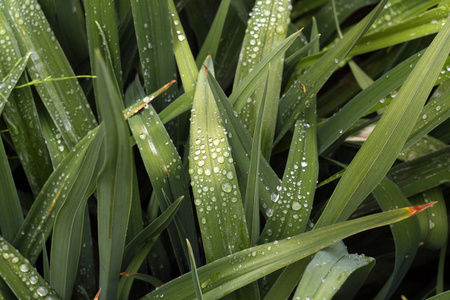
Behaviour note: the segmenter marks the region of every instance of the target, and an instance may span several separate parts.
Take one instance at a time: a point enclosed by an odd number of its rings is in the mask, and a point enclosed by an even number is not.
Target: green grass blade
[[[387,1],[383,0],[366,17],[349,31],[342,40],[338,43],[312,67],[303,75],[297,81],[307,87],[305,95],[298,84],[293,84],[280,100],[280,105],[278,113],[275,145],[295,123],[296,119],[306,106],[325,83],[334,71],[338,68],[338,64],[346,57],[349,52],[368,29],[380,12]]]
[[[358,94],[351,100],[337,113],[318,130],[318,142],[319,153],[323,153],[334,141],[346,131],[373,106],[382,99],[401,85],[410,73],[412,69],[418,62],[423,52],[419,52],[418,54],[411,57],[398,65],[379,79],[369,87]]]
[[[192,103],[194,98],[194,93],[195,89],[191,89],[179,97],[170,104],[162,111],[158,114],[161,120],[164,124],[168,122],[178,116],[187,111],[192,107]]]
[[[21,53],[32,52],[27,68],[29,74],[32,80],[43,80],[49,77],[55,79],[63,77],[74,77],[74,73],[70,66],[52,32],[37,1],[33,0],[23,7],[22,3],[14,0],[7,0],[1,5],[0,9],[10,25],[18,43]],[[95,127],[96,122],[85,96],[76,78],[58,81],[49,81],[35,86],[42,100],[59,130],[67,146],[71,149],[91,130]]]
[[[353,273],[358,273],[360,282],[360,286],[375,263],[374,258],[353,254],[349,254],[346,247],[343,242],[339,242],[323,250],[319,251],[308,265],[296,291],[293,297],[316,299],[332,299],[335,294],[340,291],[342,287]],[[354,294],[359,289],[355,282],[354,281],[352,287]],[[366,276],[360,276],[364,274],[360,271],[364,271]],[[350,296],[348,299],[354,298]]]
[[[225,129],[206,76],[206,72],[213,72],[212,60],[209,56],[205,62],[208,69],[203,68],[200,73],[195,94],[191,117],[189,163],[189,172],[194,195],[194,202],[196,206],[200,229],[203,237],[203,244],[207,263],[248,247],[250,242],[244,216],[244,211],[235,170]]]
[[[100,112],[105,128],[104,163],[97,180],[98,188],[98,224],[99,258],[100,271],[99,276],[99,286],[102,290],[99,299],[112,299],[116,297],[122,260],[129,215],[131,207],[132,193],[132,154],[130,144],[128,127],[124,120],[121,112],[123,105],[120,95],[114,83],[113,74],[110,74],[101,56],[100,51],[96,51],[95,61],[96,68],[99,72],[99,86],[103,87],[98,93],[98,100]]]
[[[446,300],[449,296],[450,298],[450,291],[445,291],[447,292],[443,292],[439,294],[429,298],[426,299],[428,300]]]
[[[275,240],[298,234],[304,231],[309,220],[316,187],[316,183],[318,176],[318,161],[316,135],[316,122],[315,103],[312,102],[296,123],[287,161],[279,194],[274,200],[276,200],[270,214],[267,214],[268,219],[266,225],[260,239],[266,242]]]
[[[177,230],[175,224],[169,225],[169,233],[174,251],[181,271],[187,271],[188,267],[186,253],[183,253],[183,249],[182,244],[186,238],[193,240],[197,240],[197,235],[195,231],[195,222],[191,204],[191,199],[187,185],[188,181],[185,174],[185,170],[179,154],[163,124],[160,120],[154,108],[149,103],[148,107],[129,119],[128,121],[146,170],[157,198],[160,207],[162,211],[167,209],[168,205],[165,201],[165,195],[167,195],[171,202],[181,197],[186,198],[186,202],[182,203],[182,208],[178,214],[184,231]],[[144,98],[144,92],[141,87],[138,78],[132,84],[127,91],[126,101],[131,103],[136,99]],[[198,249],[197,245],[193,245],[194,248],[198,254]]]
[[[2,254],[0,257],[0,275],[14,293],[18,299],[60,299],[56,293],[52,290],[48,284],[21,253],[10,244],[2,237],[0,235],[0,253]]]
[[[117,23],[115,7],[110,0],[85,0],[84,5],[86,16],[86,27],[88,40],[89,52],[92,74],[100,74],[100,70],[98,70],[95,61],[95,53],[97,48],[104,57],[111,61],[111,64],[107,64],[108,72],[115,75],[115,80],[116,80],[120,90],[122,90],[123,85],[122,80],[122,72],[120,54],[118,27]],[[100,81],[94,81],[94,91],[96,96],[102,88],[99,84]],[[99,31],[98,24],[99,24],[103,32],[103,34]]]
[[[6,153],[1,138],[0,139],[0,214],[0,229],[4,239],[11,242],[19,230],[21,225],[23,222],[23,215],[22,208],[20,204],[14,181]]]
[[[206,58],[209,53],[215,59],[225,22],[226,17],[228,13],[228,9],[230,5],[231,0],[225,0],[221,2],[213,22],[210,28],[207,36],[197,56],[196,60],[197,68],[200,68],[202,64]]]
[[[375,297],[375,299],[385,299],[390,298],[397,288],[410,268],[419,246],[420,238],[420,227],[417,217],[414,217],[395,224],[391,224],[391,230],[394,238],[395,246],[395,263],[393,272],[382,288]],[[375,189],[374,188],[373,194],[381,208],[384,211],[390,210],[396,207],[408,205],[410,204],[401,191],[394,183],[385,177]]]
[[[0,84],[0,115],[1,115],[4,107],[13,89],[16,85],[19,79],[22,75],[24,71],[31,53],[27,53],[24,57],[20,58],[15,64],[13,68],[2,78],[2,82]]]
[[[202,295],[200,282],[198,276],[197,267],[196,267],[194,254],[191,246],[189,242],[190,241],[186,239],[189,255],[191,270],[192,275],[194,283],[196,294],[198,300],[203,300],[203,296]]]
[[[143,1],[133,0],[131,3],[140,59],[145,89],[147,93],[151,93],[160,87],[176,78],[176,68],[174,56],[174,48],[172,39],[171,18],[169,12],[168,1]],[[167,92],[162,95],[162,101],[158,101],[153,105],[158,112],[174,100],[177,94],[177,86],[175,83]]]
[[[223,91],[213,76],[209,76],[209,72],[207,77],[213,94],[223,120],[225,120],[224,125],[227,131],[231,136],[229,140],[237,166],[243,175],[244,173],[243,180],[248,177],[248,171],[250,163],[249,155],[251,155],[252,143],[252,139],[248,131],[244,126],[236,111],[234,110]],[[270,210],[273,205],[273,199],[275,199],[278,192],[276,187],[280,184],[280,180],[277,175],[262,155],[260,158],[260,171],[262,179],[259,184],[260,208],[267,211]]]
[[[265,107],[265,95],[264,93],[257,117],[255,130],[252,145],[249,169],[244,202],[245,217],[250,238],[250,245],[256,245],[260,234],[259,199],[259,182],[258,184],[260,170],[261,148],[261,139],[263,115]],[[268,76],[266,76],[265,91],[267,91],[268,81]]]
[[[57,293],[65,299],[71,298],[72,292],[76,277],[82,242],[85,208],[87,200],[94,190],[96,182],[95,177],[97,174],[102,162],[99,158],[101,148],[104,138],[104,130],[100,129],[100,131],[89,146],[85,155],[83,161],[80,165],[80,169],[76,176],[75,182],[70,192],[67,196],[64,204],[59,211],[55,219],[52,240],[50,272],[50,283]]]
[[[424,207],[404,208],[372,215],[349,221],[343,222],[311,231],[283,240],[261,245],[247,249],[217,260],[197,269],[202,286],[203,294],[205,299],[215,299],[223,296],[257,279],[306,257],[347,237],[366,230],[400,221],[410,216],[412,211],[418,211]],[[157,299],[162,295],[171,299],[184,298],[195,298],[195,294],[191,274],[185,274],[162,286],[157,290],[147,295],[141,299]]]
[[[448,160],[450,157],[450,147],[448,147],[441,149],[407,162],[395,166],[388,172],[388,177],[398,185],[405,196],[409,197],[437,186],[443,183],[450,181],[450,171],[448,167]]]
[[[163,230],[167,228],[172,221],[180,207],[183,199],[181,197],[172,203],[161,215],[145,228],[125,246],[124,255],[126,266],[125,274],[132,274],[138,271],[142,264],[144,262],[157,239]],[[128,298],[134,279],[134,277],[125,276],[120,279],[119,288],[119,298],[124,299]],[[129,263],[128,260],[132,260]]]
[[[169,0],[169,9],[171,14],[172,28],[172,32],[174,48],[174,52],[183,87],[185,92],[190,90],[194,88],[197,80],[198,73],[198,69],[195,62],[194,57],[189,46],[184,30],[180,22],[179,16],[173,0]]]
[[[420,223],[421,235],[421,241],[426,248],[436,250],[440,249],[447,243],[448,231],[449,230],[448,217],[444,196],[440,187],[435,187],[411,198],[411,204],[417,204],[428,203],[431,201],[438,201],[433,209],[425,214],[417,215]]]
[[[396,158],[414,125],[431,90],[450,49],[450,22],[447,23],[428,48],[401,88],[394,102],[392,102],[365,143],[352,161],[341,179],[316,226],[321,226],[344,220],[351,214],[364,199],[376,186],[386,174]]]

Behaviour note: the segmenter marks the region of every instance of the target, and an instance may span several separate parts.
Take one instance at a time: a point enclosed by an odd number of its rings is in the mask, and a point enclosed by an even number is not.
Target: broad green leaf
[[[338,292],[353,273],[358,273],[360,286],[356,286],[356,282],[351,282],[354,284],[351,288],[355,294],[362,283],[375,263],[375,259],[363,255],[349,254],[346,247],[343,242],[338,242],[325,249],[318,252],[310,263],[306,269],[304,274],[294,295],[294,298],[313,299],[332,299],[334,295]],[[350,296],[348,299],[354,298]]]
[[[202,285],[203,299],[217,299],[251,282],[310,255],[347,237],[366,230],[400,221],[422,210],[424,206],[403,208],[360,218],[327,226],[286,239],[249,248],[210,263],[198,269],[199,278]],[[195,295],[191,274],[185,274],[160,287],[141,299],[159,299],[161,295],[173,299],[181,298],[194,299]]]
[[[450,49],[450,21],[444,27],[435,38],[415,67],[396,96],[396,101],[392,102],[369,137],[350,164],[332,195],[316,226],[321,226],[341,221],[347,219],[369,193],[373,190],[386,174],[394,162],[414,125],[431,90]]]
[[[257,1],[254,6],[247,27],[242,46],[233,86],[236,88],[243,80],[256,66],[261,60],[267,56],[281,43],[285,40],[290,19],[289,19],[291,4],[291,0],[283,0],[281,1]],[[262,97],[266,96],[265,105],[264,121],[261,135],[261,152],[269,160],[272,147],[272,143],[275,130],[277,112],[282,80],[283,66],[283,61],[278,61],[271,64],[271,72],[268,73],[268,82],[270,83],[266,91],[263,82],[257,87],[254,95],[250,95],[241,109],[237,109],[244,124],[248,128],[252,135],[255,129],[255,121],[262,104]]]
[[[132,197],[132,155],[129,137],[129,130],[121,112],[123,105],[121,97],[114,82],[114,75],[109,73],[98,49],[95,55],[96,70],[100,71],[98,76],[99,85],[103,88],[97,92],[100,113],[105,129],[104,151],[100,156],[105,160],[97,180],[98,222],[99,264],[100,268],[99,277],[99,286],[102,290],[99,299],[109,299],[116,298],[119,280],[119,276],[123,253]]]
[[[212,59],[208,57],[205,62],[207,69],[203,68],[199,74],[194,100],[191,117],[189,163],[189,171],[196,209],[203,240],[203,244],[207,263],[248,247],[250,242],[244,216],[244,211],[238,183],[228,140],[221,116],[219,112],[208,82],[206,72],[213,73]]]
[[[450,291],[446,291],[448,292],[443,292],[435,296],[428,298],[426,299],[429,300],[446,300],[450,295]]]
[[[56,216],[53,230],[50,266],[50,282],[55,291],[65,299],[71,298],[73,287],[74,286],[82,243],[83,226],[85,221],[85,209],[86,203],[89,197],[94,191],[96,184],[95,178],[100,168],[102,161],[99,157],[102,144],[104,140],[104,130],[102,127],[88,147],[86,154],[80,165],[79,173],[77,172],[74,184],[64,203]]]
[[[27,70],[32,80],[42,80],[49,78],[74,77],[75,75],[63,53],[50,28],[39,5],[36,0],[29,0],[26,4],[21,1],[8,0],[1,3],[0,9],[10,26],[16,38],[21,53],[31,52],[30,59],[27,66]],[[69,149],[73,149],[77,142],[96,126],[96,122],[85,96],[76,78],[67,80],[51,81],[36,85],[36,89],[65,142]]]
[[[0,214],[0,227],[2,235],[4,239],[11,242],[18,231],[23,221],[23,214],[16,188],[8,160],[2,140],[0,139]]]
[[[419,246],[420,238],[420,227],[417,217],[414,217],[391,225],[391,229],[395,244],[395,260],[394,269],[390,277],[376,296],[375,299],[385,299],[390,298],[404,278],[414,259]],[[410,204],[401,191],[394,183],[385,177],[374,190],[373,194],[382,210],[385,211]]]
[[[368,15],[348,32],[346,34],[343,39],[339,42],[329,51],[313,66],[298,79],[280,99],[280,106],[278,111],[277,126],[275,144],[279,141],[290,128],[294,125],[297,118],[307,105],[315,96],[328,79],[337,68],[339,63],[346,57],[349,52],[368,29],[380,12],[387,1],[383,0]],[[306,94],[300,87],[300,83],[306,86]]]
[[[0,235],[0,275],[14,293],[18,299],[60,299],[47,283],[34,268],[26,258],[15,248],[2,237]]]

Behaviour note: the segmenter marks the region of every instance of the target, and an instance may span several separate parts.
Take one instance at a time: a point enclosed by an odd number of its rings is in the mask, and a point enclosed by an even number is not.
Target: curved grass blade
[[[345,220],[359,205],[369,193],[373,190],[386,174],[401,150],[433,86],[450,49],[450,21],[444,27],[435,38],[407,79],[396,97],[396,101],[392,102],[365,143],[350,164],[332,195],[316,226],[321,226]]]
[[[387,0],[382,0],[368,15],[348,32],[343,39],[339,42],[329,51],[313,66],[298,79],[281,98],[278,114],[275,144],[279,141],[290,128],[294,125],[297,118],[307,105],[315,96],[328,79],[337,68],[339,63],[345,58],[353,47],[369,28],[381,11]],[[307,88],[304,94],[298,83],[302,83]]]
[[[27,68],[32,80],[38,81],[48,78],[74,77],[75,75],[63,53],[39,5],[36,0],[30,0],[27,5],[15,0],[2,1],[0,9],[10,25],[15,36],[21,53],[32,52]],[[85,96],[77,80],[72,78],[71,80],[49,81],[35,86],[48,111],[69,149],[73,149],[77,142],[96,126],[96,122]]]
[[[105,128],[104,163],[97,180],[98,220],[99,262],[100,267],[99,280],[99,286],[102,290],[99,299],[111,299],[116,298],[119,280],[119,276],[122,260],[126,234],[132,199],[132,155],[129,136],[129,130],[121,112],[123,105],[120,95],[114,82],[113,75],[109,73],[98,49],[95,54],[96,69],[99,73],[98,81],[102,89],[97,92],[99,109]]]
[[[175,100],[159,113],[159,116],[164,125],[165,124],[176,117],[189,110],[192,106],[192,101],[193,103],[195,89],[190,89],[190,90],[186,92]]]
[[[394,269],[390,277],[376,296],[375,299],[386,299],[390,298],[402,281],[412,264],[418,249],[420,240],[420,228],[417,216],[391,225],[391,230],[393,235],[395,246],[395,262]],[[409,201],[405,197],[399,188],[391,181],[385,177],[384,177],[377,187],[373,190],[373,194],[382,210],[385,211],[401,206],[410,205]],[[425,212],[424,214],[417,215],[419,216],[426,217]]]
[[[3,144],[1,137],[0,139],[0,214],[0,231],[4,239],[11,242],[19,230],[21,225],[23,222],[23,214],[13,177]]]
[[[347,237],[366,230],[400,221],[430,206],[430,204],[423,206],[402,208],[335,224],[314,230],[283,240],[261,245],[247,249],[217,260],[199,268],[198,272],[203,292],[204,299],[215,299],[223,296],[251,282],[310,255]],[[182,298],[195,299],[195,294],[191,274],[185,274],[164,285],[141,299],[159,299],[160,295],[173,299]]]
[[[1,116],[4,106],[8,100],[9,96],[14,88],[18,82],[24,71],[31,53],[27,53],[26,55],[18,60],[10,71],[6,75],[2,80],[0,84],[0,114]],[[5,50],[4,46],[2,50]]]
[[[34,268],[26,258],[16,249],[2,237],[0,235],[0,275],[14,293],[19,299],[60,299],[47,283]]]
[[[375,263],[375,259],[363,255],[349,254],[346,247],[342,241],[318,252],[310,263],[306,269],[304,274],[294,295],[294,299],[298,298],[313,299],[332,299],[337,292],[342,292],[341,289],[352,274],[357,273],[359,282],[352,281],[353,284],[351,288],[355,295]],[[354,297],[348,297],[349,300]]]

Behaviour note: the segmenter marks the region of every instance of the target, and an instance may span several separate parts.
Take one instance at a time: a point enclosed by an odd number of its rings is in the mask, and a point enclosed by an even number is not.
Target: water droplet
[[[223,191],[227,193],[231,192],[232,188],[231,184],[227,182],[226,182],[224,183],[223,183],[221,187]]]
[[[141,140],[145,140],[146,136],[145,134],[140,134],[139,137]]]
[[[422,117],[423,120],[427,119],[427,115],[425,113]]]
[[[231,171],[227,172],[227,173],[226,177],[231,180],[232,178],[233,180],[234,176],[232,172]]]
[[[291,206],[293,210],[297,211],[301,208],[301,204],[296,201],[293,201],[292,204],[292,206]]]
[[[276,32],[279,34],[284,34],[285,32],[285,30],[283,26],[282,25],[278,25],[276,29]]]
[[[48,291],[45,287],[41,286],[39,287],[38,287],[36,291],[38,295],[42,297],[47,295],[48,293]]]
[[[30,283],[34,285],[35,284],[38,282],[38,277],[37,276],[34,276],[30,277]]]
[[[271,195],[271,199],[273,202],[277,202],[279,198],[279,194],[273,193]]]
[[[206,224],[206,219],[204,218],[202,218],[201,221],[202,224]]]
[[[303,162],[302,160],[301,165],[303,168],[308,166],[308,163],[304,161]]]
[[[63,145],[60,145],[56,148],[61,152],[63,152],[65,148],[64,147]]]
[[[179,36],[178,34],[178,39],[180,42],[184,40],[185,38],[185,36],[180,34]]]
[[[20,266],[20,270],[25,273],[29,271],[29,268],[27,264],[23,264]]]

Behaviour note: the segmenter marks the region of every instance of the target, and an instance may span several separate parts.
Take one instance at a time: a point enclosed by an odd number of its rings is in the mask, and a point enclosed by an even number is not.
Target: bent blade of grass
[[[0,139],[0,214],[0,230],[4,239],[11,242],[19,230],[21,225],[23,222],[23,214],[13,177],[3,144],[1,137]]]
[[[253,281],[313,254],[347,237],[363,231],[389,224],[405,219],[432,205],[428,204],[423,206],[408,207],[372,215],[324,227],[294,236],[290,238],[249,248],[214,261],[197,269],[202,287],[204,299],[215,299],[223,296]],[[184,274],[143,297],[142,299],[158,299],[162,295],[171,299],[184,298],[193,299],[195,295],[191,274]]]
[[[377,185],[386,174],[398,155],[415,123],[446,59],[450,49],[450,21],[443,28],[435,38],[407,79],[397,95],[396,101],[392,102],[369,137],[350,164],[332,195],[316,226],[322,226],[345,220]]]
[[[191,199],[187,185],[188,181],[185,175],[185,169],[177,150],[164,126],[152,105],[148,104],[147,108],[142,110],[134,116],[128,119],[128,121],[146,170],[151,182],[160,207],[163,212],[169,207],[165,200],[165,194],[169,199],[169,203],[180,197],[186,198],[186,201],[181,204],[182,208],[177,215],[180,219],[184,231],[177,230],[175,224],[170,225],[168,230],[169,234],[179,267],[182,272],[188,271],[187,253],[183,253],[183,249],[182,244],[186,238],[195,241],[198,239],[195,229],[195,222],[191,204]],[[145,93],[140,85],[138,77],[127,90],[126,101],[131,103],[138,99],[144,98]],[[192,245],[197,254],[198,260],[198,248],[196,244]]]
[[[196,267],[194,255],[189,240],[186,239],[186,241],[189,253],[190,264],[192,276],[194,283],[196,294],[198,300],[203,300],[203,295],[202,295],[200,282],[198,276],[197,267]]]
[[[15,64],[11,70],[5,75],[0,84],[0,114],[1,116],[4,106],[8,100],[7,100],[13,89],[22,75],[24,71],[31,53],[27,53],[24,57],[19,58],[19,59]],[[3,48],[2,50],[5,50],[4,46]]]
[[[102,127],[88,147],[86,154],[81,162],[79,171],[76,175],[74,184],[64,203],[56,216],[53,232],[52,240],[50,266],[50,284],[63,299],[70,299],[71,297],[77,273],[80,254],[82,243],[83,227],[85,219],[86,204],[89,197],[94,191],[96,183],[95,178],[103,162],[99,157],[105,134]]]
[[[9,23],[16,38],[21,53],[31,52],[27,70],[32,80],[41,80],[48,78],[74,77],[75,75],[49,26],[41,9],[36,0],[30,0],[28,5],[22,5],[21,1],[8,0],[0,4],[0,9]],[[35,86],[50,115],[55,123],[68,147],[72,150],[77,142],[96,126],[96,121],[84,94],[77,80],[72,80],[50,81]]]
[[[116,298],[119,280],[119,275],[122,261],[128,222],[131,207],[132,195],[132,155],[129,136],[129,130],[121,112],[123,105],[121,97],[114,82],[114,75],[109,72],[98,49],[95,54],[96,69],[99,73],[99,86],[103,87],[97,93],[100,113],[105,127],[104,154],[104,164],[97,178],[98,190],[98,226],[99,260],[100,269],[99,276],[99,286],[102,290],[99,299],[111,299]]]
[[[279,141],[290,128],[294,125],[297,118],[301,112],[305,109],[306,105],[310,102],[332,74],[338,67],[339,63],[343,60],[358,41],[365,33],[379,14],[387,1],[382,0],[365,18],[356,25],[329,51],[313,66],[298,79],[281,98],[278,112],[277,125],[275,144]],[[299,83],[303,84],[307,89],[305,94],[300,87]]]
[[[164,124],[168,122],[176,117],[189,110],[192,106],[192,101],[193,103],[195,89],[190,89],[190,90],[186,92],[175,100],[159,113],[160,118],[163,123]]]
[[[15,248],[2,237],[0,235],[0,253],[2,254],[0,257],[0,275],[14,293],[18,299],[60,299],[58,296],[41,276],[30,262]]]
[[[351,288],[355,295],[370,271],[375,264],[375,259],[363,255],[349,254],[346,247],[342,241],[341,241],[323,250],[319,251],[308,265],[295,293],[294,298],[327,299],[332,299],[336,293],[341,292],[343,287],[352,275],[358,273],[358,282],[352,281],[353,284]],[[354,297],[348,297],[349,300]]]
[[[420,228],[417,216],[391,225],[391,230],[393,235],[395,246],[395,260],[394,269],[390,277],[376,296],[375,299],[386,299],[390,298],[404,278],[412,263],[418,250],[420,239]],[[391,181],[388,178],[384,177],[377,187],[373,190],[373,194],[382,210],[385,211],[401,206],[410,205],[410,203],[406,198],[398,187]],[[420,216],[426,216],[425,213]]]

